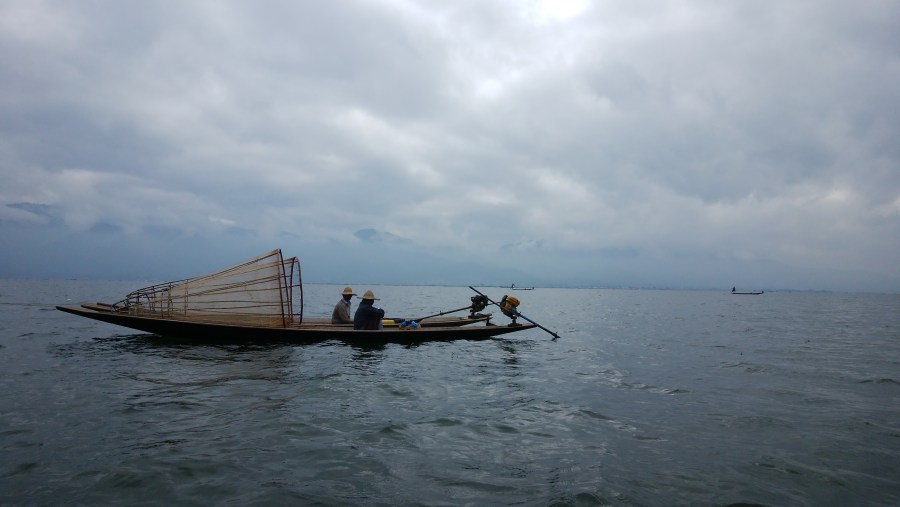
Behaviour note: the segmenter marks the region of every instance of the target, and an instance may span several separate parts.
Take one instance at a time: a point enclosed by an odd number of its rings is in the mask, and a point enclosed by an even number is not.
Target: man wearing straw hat
[[[342,293],[342,299],[335,305],[332,316],[331,324],[352,324],[353,322],[350,316],[350,311],[351,305],[350,300],[355,294],[350,287],[346,287]]]
[[[371,290],[367,290],[361,298],[362,300],[355,313],[354,320],[354,329],[358,330],[362,329],[367,330],[382,330],[382,320],[385,314],[384,310],[373,306],[374,301],[380,299],[375,297]]]

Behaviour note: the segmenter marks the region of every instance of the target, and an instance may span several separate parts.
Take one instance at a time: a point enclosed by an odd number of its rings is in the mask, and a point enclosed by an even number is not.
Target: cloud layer
[[[0,259],[4,276],[185,276],[220,267],[278,246],[303,260],[308,279],[340,283],[486,283],[690,287],[730,287],[900,291],[900,4],[891,1],[839,2],[521,2],[517,1],[163,2],[141,5],[12,0],[0,4],[0,162],[5,182],[0,191]]]

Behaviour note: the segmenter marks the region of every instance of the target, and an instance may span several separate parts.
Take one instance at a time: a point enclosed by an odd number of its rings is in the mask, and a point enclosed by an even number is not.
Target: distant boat
[[[534,287],[516,287],[515,284],[511,284],[509,288],[513,290],[534,290]]]
[[[738,291],[737,292],[736,287],[732,287],[731,294],[736,295],[759,295],[764,293],[764,291]]]

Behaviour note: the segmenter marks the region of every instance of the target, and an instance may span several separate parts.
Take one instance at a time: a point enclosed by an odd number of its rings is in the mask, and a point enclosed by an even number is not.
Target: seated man
[[[359,304],[354,316],[354,329],[359,330],[382,330],[382,319],[385,313],[383,309],[380,309],[373,306],[374,301],[380,299],[375,297],[372,291],[368,290],[363,294],[361,303]]]
[[[355,294],[350,287],[346,287],[342,293],[342,299],[338,301],[334,308],[331,320],[332,324],[351,324],[353,321],[350,316],[350,311],[351,305],[350,300]]]

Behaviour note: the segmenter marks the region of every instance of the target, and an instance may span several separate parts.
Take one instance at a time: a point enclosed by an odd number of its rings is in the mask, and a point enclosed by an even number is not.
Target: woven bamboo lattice
[[[125,311],[131,315],[257,327],[286,327],[295,321],[293,288],[299,288],[299,312],[295,314],[302,321],[302,287],[299,262],[296,257],[283,259],[280,248],[266,254],[218,272],[185,280],[164,283],[140,289],[127,295],[125,299],[114,306],[117,311]]]

